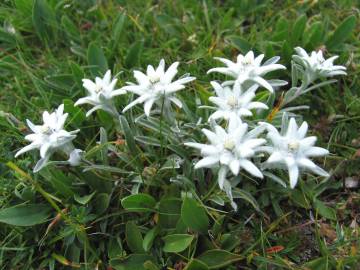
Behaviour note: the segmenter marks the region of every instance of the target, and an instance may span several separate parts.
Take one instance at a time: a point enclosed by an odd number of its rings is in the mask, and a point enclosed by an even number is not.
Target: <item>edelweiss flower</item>
[[[96,77],[94,82],[88,79],[83,79],[83,87],[87,90],[89,95],[86,97],[80,98],[75,104],[75,106],[83,104],[90,104],[94,106],[93,108],[89,110],[86,114],[87,117],[92,114],[95,110],[101,109],[110,113],[115,116],[118,116],[118,113],[113,103],[113,97],[127,93],[125,90],[119,89],[114,90],[115,86],[117,82],[117,79],[111,79],[111,72],[109,69],[105,74],[103,78]]]
[[[267,163],[275,165],[275,167],[283,167],[283,165],[287,166],[289,173],[290,183],[290,187],[294,188],[297,184],[299,173],[299,169],[303,168],[311,171],[319,175],[327,177],[328,173],[312,162],[308,157],[317,157],[326,155],[330,152],[323,148],[314,146],[317,138],[315,136],[305,137],[308,129],[308,124],[304,121],[299,129],[294,118],[291,118],[285,135],[280,135],[276,128],[269,124],[267,124],[269,131],[267,135],[273,145],[272,147],[264,147],[264,150],[267,150],[271,154],[267,161]]]
[[[14,157],[16,157],[28,151],[35,149],[39,149],[41,158],[37,163],[34,169],[34,173],[38,171],[45,166],[48,161],[50,157],[55,151],[59,150],[68,154],[75,149],[74,148],[71,141],[77,136],[75,135],[79,130],[68,132],[64,129],[64,124],[68,115],[67,113],[63,114],[64,107],[62,103],[55,111],[50,114],[46,110],[43,114],[43,125],[34,125],[30,120],[26,120],[28,127],[35,133],[24,136],[26,137],[24,138],[32,143],[26,146],[17,152]]]
[[[216,97],[210,97],[209,100],[213,103],[218,106],[217,110],[209,117],[209,121],[214,120],[221,118],[228,119],[233,115],[235,115],[241,118],[243,116],[252,116],[251,109],[269,109],[264,103],[258,102],[252,102],[252,100],[255,96],[255,92],[258,87],[257,85],[254,85],[244,92],[243,92],[240,84],[237,80],[232,89],[228,86],[223,87],[218,83],[213,81],[211,83],[217,95]]]
[[[333,65],[334,60],[336,60],[339,56],[333,56],[326,60],[325,59],[321,50],[317,51],[319,52],[312,51],[310,56],[304,49],[300,47],[296,47],[295,50],[298,54],[293,56],[294,61],[301,65],[305,68],[305,73],[308,78],[309,82],[314,80],[319,77],[328,77],[338,75],[346,75],[346,67],[339,65]]]
[[[229,169],[234,175],[238,175],[241,167],[254,176],[261,178],[264,176],[261,172],[249,159],[255,155],[258,147],[267,141],[263,139],[256,138],[261,131],[258,127],[248,133],[248,124],[241,122],[240,118],[232,115],[229,120],[229,124],[227,130],[224,130],[220,125],[215,125],[214,132],[207,129],[202,129],[202,131],[209,140],[210,144],[204,144],[191,142],[185,143],[185,145],[199,149],[204,158],[197,162],[194,169],[205,167],[210,168],[220,166],[218,177],[219,186],[222,190],[223,188],[226,176]]]
[[[172,82],[173,79],[177,73],[178,62],[173,63],[165,72],[165,62],[162,58],[156,71],[152,65],[148,65],[146,74],[136,70],[134,72],[134,76],[137,81],[138,85],[132,83],[128,83],[129,85],[122,88],[139,96],[139,97],[129,104],[123,109],[123,112],[140,103],[144,103],[144,111],[147,116],[149,116],[152,107],[155,102],[159,102],[158,106],[162,106],[162,99],[164,99],[164,105],[169,106],[171,102],[180,108],[183,106],[180,100],[174,96],[174,93],[186,87],[183,85],[197,79],[194,77],[186,76]]]
[[[237,61],[236,63],[224,58],[215,57],[215,58],[225,64],[228,67],[219,67],[210,69],[207,73],[216,72],[231,76],[237,80],[242,84],[247,81],[253,82],[267,89],[271,92],[274,92],[272,85],[262,77],[266,74],[272,71],[280,69],[286,69],[285,66],[275,63],[281,58],[277,57],[274,57],[265,62],[261,67],[261,63],[264,57],[264,53],[254,58],[254,54],[251,50],[244,56],[240,54],[237,57]]]

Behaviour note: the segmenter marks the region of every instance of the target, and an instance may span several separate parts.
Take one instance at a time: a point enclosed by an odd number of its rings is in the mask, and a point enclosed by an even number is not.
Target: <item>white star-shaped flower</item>
[[[43,114],[43,125],[34,125],[30,120],[26,120],[28,126],[33,133],[25,136],[26,140],[32,142],[20,150],[15,154],[15,158],[28,151],[35,149],[39,149],[41,158],[37,163],[34,169],[34,173],[38,171],[45,166],[49,159],[52,154],[58,150],[65,152],[69,154],[74,148],[71,141],[75,138],[79,130],[72,131],[68,132],[69,131],[64,130],[64,124],[69,114],[63,113],[64,107],[62,103],[54,112],[50,113],[46,111]]]
[[[228,75],[234,78],[242,84],[247,81],[250,81],[259,85],[265,88],[271,92],[274,91],[271,83],[263,78],[264,75],[272,71],[282,69],[286,69],[286,67],[282,65],[275,63],[281,58],[277,57],[274,57],[265,62],[262,66],[261,63],[264,57],[264,54],[259,55],[255,59],[253,51],[249,51],[245,56],[240,53],[237,57],[237,62],[233,62],[227,59],[223,58],[216,57],[216,59],[220,61],[226,65],[226,67],[219,67],[210,69],[207,73],[218,72],[223,74]]]
[[[268,109],[268,106],[260,102],[252,101],[255,96],[255,92],[259,85],[254,85],[245,91],[243,91],[240,82],[236,81],[232,88],[229,86],[222,87],[218,82],[212,81],[211,84],[213,87],[217,96],[213,96],[208,99],[217,106],[217,110],[209,116],[209,122],[213,119],[216,120],[220,118],[229,119],[233,114],[239,117],[248,116],[252,116],[251,109]]]
[[[304,49],[300,47],[296,47],[295,50],[297,54],[293,56],[294,61],[298,63],[303,66],[305,70],[305,74],[307,75],[310,82],[314,80],[319,77],[329,77],[337,75],[346,75],[347,73],[345,72],[346,68],[340,65],[334,65],[333,62],[339,57],[337,56],[329,57],[331,58],[325,60],[325,59],[321,50],[317,51],[319,52],[312,51],[309,56]]]
[[[258,127],[247,133],[248,127],[247,123],[242,123],[240,118],[236,116],[231,116],[229,122],[227,130],[218,125],[214,125],[214,132],[207,129],[202,129],[202,131],[210,142],[210,144],[204,144],[192,142],[185,143],[185,145],[199,149],[203,158],[195,164],[195,169],[206,167],[210,168],[215,167],[220,167],[218,178],[220,188],[223,189],[224,183],[226,179],[226,175],[229,170],[231,171],[233,175],[238,175],[241,168],[256,177],[262,178],[263,174],[261,172],[250,159],[251,157],[255,156],[259,146],[265,143],[266,139],[256,138],[261,131]]]
[[[266,163],[273,165],[271,166],[282,168],[286,166],[289,172],[290,183],[290,187],[294,188],[297,183],[300,169],[307,169],[319,175],[327,177],[328,173],[311,161],[308,157],[317,157],[326,155],[330,152],[323,148],[314,146],[317,139],[315,136],[305,137],[308,129],[308,124],[304,121],[300,127],[298,127],[294,118],[291,118],[285,134],[280,134],[276,128],[269,124],[266,125],[269,131],[267,137],[271,140],[272,146],[263,148],[271,154]]]
[[[123,110],[123,112],[140,103],[144,103],[144,111],[147,116],[149,116],[152,107],[154,103],[158,102],[161,107],[163,100],[165,105],[169,105],[170,101],[180,108],[183,106],[180,100],[174,96],[174,93],[185,88],[185,84],[197,79],[195,77],[185,76],[177,80],[172,81],[177,73],[178,62],[173,63],[165,72],[165,62],[162,58],[156,71],[152,65],[148,65],[146,74],[140,71],[134,70],[134,76],[138,84],[128,83],[129,85],[122,88],[139,96],[139,97],[126,106]]]
[[[118,113],[115,107],[112,99],[116,96],[121,95],[127,93],[122,89],[114,89],[117,83],[117,79],[111,79],[111,71],[109,70],[105,73],[104,78],[96,77],[94,82],[88,79],[83,79],[83,87],[88,91],[88,96],[79,99],[75,104],[75,106],[85,104],[90,104],[94,106],[93,108],[89,110],[86,114],[87,117],[95,111],[99,109],[106,111],[115,116],[118,116]]]

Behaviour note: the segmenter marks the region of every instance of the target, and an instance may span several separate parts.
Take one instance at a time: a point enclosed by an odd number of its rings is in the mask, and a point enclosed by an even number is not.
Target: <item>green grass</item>
[[[187,0],[169,1],[119,0],[97,1],[13,0],[0,3],[0,157],[0,208],[5,209],[15,205],[36,205],[35,212],[45,213],[46,223],[30,226],[14,226],[0,223],[0,269],[71,269],[70,265],[75,268],[88,269],[110,269],[109,262],[116,269],[136,269],[130,267],[122,268],[123,260],[129,254],[144,253],[139,245],[156,223],[163,225],[149,252],[128,258],[124,263],[131,264],[138,259],[141,269],[177,269],[196,258],[207,250],[218,248],[230,253],[220,255],[223,260],[235,262],[221,269],[327,269],[358,269],[360,265],[359,217],[360,189],[346,189],[343,184],[347,176],[359,180],[360,116],[360,92],[359,76],[360,42],[359,8],[353,0],[323,1],[244,1],[207,1]],[[215,183],[209,174],[193,171],[191,161],[186,161],[180,169],[161,170],[170,154],[175,153],[191,158],[178,144],[174,151],[166,147],[135,146],[130,153],[131,141],[125,134],[115,134],[111,118],[103,112],[85,120],[84,108],[75,109],[71,103],[84,95],[81,78],[92,78],[109,67],[115,74],[119,73],[119,87],[132,80],[132,70],[145,68],[149,64],[156,65],[162,57],[168,62],[181,61],[179,74],[189,73],[198,79],[180,95],[190,109],[185,114],[178,113],[187,137],[193,130],[183,122],[196,122],[199,115],[206,119],[208,111],[196,109],[199,99],[205,104],[211,90],[210,81],[222,76],[205,74],[209,68],[219,64],[212,57],[219,56],[232,58],[251,49],[257,53],[264,52],[267,58],[276,55],[281,56],[281,65],[289,63],[295,46],[301,46],[308,50],[323,49],[327,55],[339,54],[338,64],[346,65],[349,76],[339,77],[337,83],[318,89],[296,101],[294,105],[309,105],[311,109],[301,112],[309,123],[314,134],[319,137],[319,144],[330,149],[331,155],[321,164],[334,175],[326,182],[308,176],[295,190],[281,189],[275,183],[248,181],[241,186],[247,200],[238,200],[239,212],[233,213],[229,205],[220,208],[206,198],[224,197],[219,190],[209,188]],[[68,130],[81,128],[82,132],[75,141],[77,147],[87,150],[88,158],[99,164],[108,160],[108,165],[127,173],[102,170],[84,172],[80,169],[50,166],[34,176],[31,171],[38,154],[32,153],[15,160],[14,153],[24,145],[25,119],[38,123],[44,110],[51,110],[64,101],[69,114]],[[205,215],[209,220],[209,231],[203,230],[203,225],[188,232],[196,238],[185,252],[167,253],[163,251],[162,237],[169,232],[187,233],[185,223],[178,221],[182,204],[180,190],[190,192],[195,188],[199,194],[198,203],[190,207],[197,217]],[[138,185],[141,192],[150,194],[160,202],[159,213],[147,212],[139,214],[124,210],[120,202],[140,180],[143,184]],[[144,125],[134,125],[133,119],[143,111],[139,107],[130,113],[128,119],[131,134],[161,137]],[[107,131],[108,141],[97,145],[101,125]],[[307,24],[303,32],[294,31],[301,15]],[[129,96],[121,96],[116,99],[118,107],[122,108],[129,102]],[[290,71],[277,73],[278,77],[289,80]],[[343,22],[350,16],[355,20],[354,28]],[[269,253],[269,247],[283,246],[278,253]],[[118,153],[105,158],[103,154],[109,148]],[[172,135],[166,124],[162,122],[164,133]],[[202,268],[188,264],[188,270]],[[258,206],[260,210],[255,210],[249,201]],[[12,161],[16,167],[6,166]],[[284,86],[279,92],[288,90]]]

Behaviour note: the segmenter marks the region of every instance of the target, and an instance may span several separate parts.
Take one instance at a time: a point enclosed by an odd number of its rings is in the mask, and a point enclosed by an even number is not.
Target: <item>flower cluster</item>
[[[236,177],[240,177],[244,173],[259,179],[267,175],[264,171],[274,169],[288,169],[290,188],[295,187],[302,172],[306,170],[325,177],[330,175],[309,159],[329,154],[328,150],[315,146],[316,136],[305,137],[309,126],[305,121],[298,127],[294,115],[289,118],[284,110],[272,109],[269,103],[260,102],[257,98],[257,93],[263,89],[268,90],[273,97],[277,88],[286,85],[286,81],[264,78],[269,72],[287,69],[283,65],[276,63],[281,59],[275,56],[262,64],[264,54],[255,57],[252,50],[245,55],[239,54],[236,63],[224,58],[216,58],[226,66],[209,69],[208,73],[217,72],[231,77],[231,79],[221,82],[211,81],[215,94],[208,99],[215,106],[207,121],[211,128],[203,128],[202,132],[210,143],[200,143],[194,141],[183,143],[187,146],[199,150],[202,157],[195,165],[195,169],[208,168],[216,170],[219,187],[226,192],[234,209],[237,205],[233,202],[232,187],[239,181],[231,181]],[[115,122],[120,122],[119,116],[139,104],[144,104],[144,114],[149,117],[153,107],[157,104],[157,113],[170,112],[172,103],[182,109],[183,103],[176,94],[196,78],[187,74],[177,79],[174,79],[178,71],[179,62],[175,62],[166,69],[163,58],[157,68],[149,64],[145,73],[135,70],[134,75],[136,83],[128,82],[124,87],[116,88],[117,78],[112,78],[110,69],[105,73],[103,78],[96,77],[94,81],[83,78],[83,85],[88,95],[76,101],[75,106],[87,104],[93,106],[86,114],[87,118],[97,110],[103,110],[113,116]],[[46,166],[54,153],[65,153],[68,157],[67,163],[74,166],[86,162],[83,151],[74,147],[73,142],[79,130],[67,132],[64,127],[68,114],[64,112],[64,105],[60,105],[53,113],[43,112],[43,125],[35,125],[27,119],[27,124],[33,133],[24,137],[31,143],[17,152],[16,157],[30,150],[39,149],[41,158],[37,163],[34,169],[34,173]],[[312,52],[309,56],[303,49],[298,47],[292,61],[299,68],[295,71],[301,74],[302,83],[300,87],[293,87],[288,93],[296,93],[287,100],[292,100],[302,93],[312,90],[306,88],[317,79],[346,74],[344,66],[332,65],[337,56],[325,60],[321,52]],[[128,93],[135,94],[136,98],[119,111],[114,98]],[[258,117],[261,111],[268,112],[268,116],[276,113],[282,120],[280,132],[272,121],[273,117]]]

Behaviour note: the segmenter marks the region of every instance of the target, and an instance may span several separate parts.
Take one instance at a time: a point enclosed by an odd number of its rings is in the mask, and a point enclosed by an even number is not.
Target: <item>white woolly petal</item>
[[[226,180],[226,175],[228,171],[227,167],[225,166],[221,166],[218,173],[218,182],[220,189],[224,190],[223,189],[225,180]]]
[[[327,155],[329,154],[329,151],[326,149],[319,147],[315,147],[315,146],[310,148],[306,150],[305,150],[304,154],[307,156],[313,157],[317,157]]]
[[[274,92],[273,88],[266,80],[259,76],[254,77],[248,78],[255,82],[259,84],[261,86],[265,88],[271,92],[272,93]]]
[[[219,162],[219,158],[213,156],[210,156],[206,157],[197,162],[195,166],[193,167],[196,169],[206,167],[212,167],[218,163]]]
[[[145,100],[144,107],[144,111],[146,116],[149,116],[150,114],[151,109],[155,101],[154,97],[153,99],[152,97],[150,100],[149,98],[146,102]]]
[[[231,171],[234,175],[238,175],[240,168],[240,164],[239,160],[235,160],[231,161],[231,162],[229,166]]]
[[[35,149],[39,148],[39,145],[37,144],[31,143],[33,144],[30,144],[26,146],[21,149],[15,154],[15,158],[16,158],[20,155],[24,153],[32,150]]]
[[[241,159],[240,162],[240,166],[244,169],[249,173],[256,177],[261,178],[263,178],[263,175],[259,169],[250,161],[246,159]]]
[[[279,152],[273,152],[270,156],[267,161],[267,163],[278,163],[283,162],[284,158],[283,154]]]
[[[292,189],[296,186],[298,179],[299,174],[299,170],[297,166],[295,165],[288,167],[289,171],[289,174],[290,186]]]

